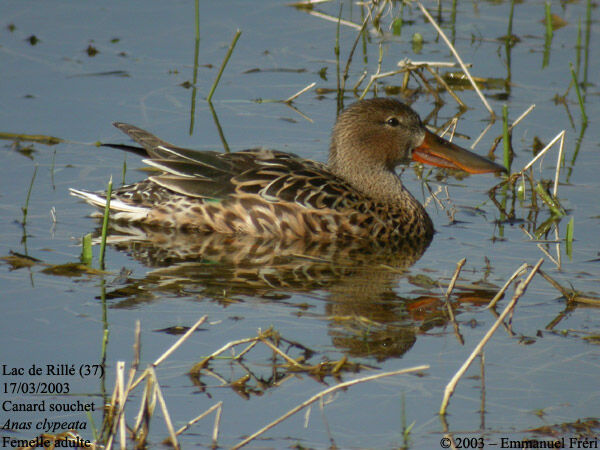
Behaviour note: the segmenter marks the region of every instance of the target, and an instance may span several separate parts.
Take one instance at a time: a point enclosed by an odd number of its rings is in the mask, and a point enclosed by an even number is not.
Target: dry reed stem
[[[359,30],[361,29],[361,25],[336,17],[317,11],[311,10],[306,12],[310,15],[330,21],[335,23],[339,23],[346,26]]]
[[[216,409],[222,407],[222,401],[219,401],[219,402],[212,406],[201,414],[195,418],[191,420],[185,425],[178,430],[177,430],[175,434],[179,436],[181,434],[191,427],[193,425],[208,415]]]
[[[264,344],[270,348],[276,353],[278,354],[292,365],[299,368],[303,368],[303,365],[299,363],[284,352],[267,339],[261,339],[260,341]]]
[[[451,130],[448,140],[451,141],[453,140],[455,134],[458,121],[457,117],[453,117],[450,122],[446,127],[440,134],[441,137],[444,137],[449,130]]]
[[[113,411],[113,420],[106,446],[107,450],[111,449],[118,425],[121,449],[126,449],[126,426],[124,408],[129,394],[142,380],[146,379],[146,386],[143,392],[140,406],[132,432],[134,439],[139,440],[144,440],[146,436],[137,436],[142,423],[145,419],[148,420],[153,414],[157,398],[162,410],[166,425],[169,431],[172,444],[174,448],[179,448],[175,433],[154,368],[161,363],[169,356],[207,319],[206,315],[199,319],[196,323],[140,375],[137,380],[133,382],[140,359],[140,322],[136,322],[134,345],[134,357],[129,374],[127,386],[125,386],[124,377],[125,363],[121,361],[117,362],[116,370],[117,370],[115,386],[111,399],[111,403]],[[119,407],[114,406],[118,403]]]
[[[462,70],[467,76],[473,87],[482,101],[484,105],[492,117],[495,117],[495,113],[490,106],[478,87],[460,56],[450,41],[442,30],[433,18],[419,0],[417,0],[416,3],[417,5],[442,38],[460,65]]]
[[[217,373],[208,368],[203,368],[203,374],[206,375],[211,376],[219,381],[223,386],[228,385],[231,383],[223,377],[221,376]]]
[[[414,76],[416,75],[423,83],[424,84],[426,89],[434,96],[436,104],[440,105],[444,104],[436,89],[434,89],[420,70],[415,70],[410,72]]]
[[[125,414],[124,412],[126,396],[124,383],[124,379],[125,361],[118,361],[116,366],[117,376],[117,383],[119,391],[118,398],[119,396],[119,422],[118,420],[119,428],[119,437],[121,449],[126,450],[126,431]]]
[[[450,319],[453,323],[454,329],[455,334],[460,344],[464,346],[464,340],[460,332],[458,324],[456,321],[452,307],[450,304],[449,298],[455,285],[457,279],[462,268],[466,262],[466,258],[462,258],[457,264],[456,269],[447,289],[445,296],[446,305]]]
[[[332,1],[330,0],[304,0],[306,1],[301,1],[289,4],[288,6],[300,7],[305,6],[310,6],[321,3],[326,3]]]
[[[508,130],[510,131],[524,119],[536,106],[535,104],[532,104],[510,125]]]
[[[256,336],[258,337],[246,338],[234,341],[231,341],[223,346],[219,349],[203,359],[203,360],[196,364],[192,368],[190,372],[192,374],[196,373],[201,369],[212,359],[231,348],[244,343],[260,341],[260,336]]]
[[[563,132],[560,141],[558,154],[557,159],[556,169],[553,190],[553,195],[556,199],[557,194],[559,178],[560,173],[560,169],[562,162],[563,153],[564,145],[564,138],[565,134],[563,130]]]
[[[317,83],[313,82],[288,98],[282,102],[286,103],[290,103],[294,100],[301,95],[314,87]]]
[[[600,298],[596,298],[587,296],[583,296],[573,289],[569,290],[565,288],[552,278],[546,273],[540,270],[540,275],[550,283],[554,288],[558,290],[561,294],[567,301],[567,303],[573,302],[587,304],[595,306],[600,306]]]
[[[452,97],[459,105],[462,108],[466,108],[466,106],[458,96],[445,81],[443,78],[428,65],[424,66],[436,80]]]
[[[238,360],[240,359],[253,348],[258,344],[258,341],[254,341],[249,345],[241,352],[236,356],[237,361]]]
[[[117,387],[115,383],[115,388],[113,392],[113,397],[109,403],[110,407],[110,413],[113,417],[112,418],[113,422],[107,432],[108,434],[108,439],[105,446],[106,450],[111,450],[112,446],[112,443],[114,436],[113,430],[112,430],[114,422],[114,406],[115,404],[113,400],[114,400],[114,395],[116,392]],[[105,419],[105,423],[107,423],[107,419]],[[103,427],[103,431],[104,433],[104,429]]]
[[[532,104],[513,122],[509,125],[508,130],[508,132],[511,132],[514,128],[517,125],[534,109],[536,105]],[[504,136],[502,135],[496,137],[489,152],[490,156],[493,153],[498,145],[502,140]]]
[[[555,262],[555,260],[551,258],[554,263],[556,264],[558,269],[561,270],[561,260],[560,241],[558,228],[558,224],[554,224],[555,238],[556,242],[557,240],[556,246],[556,250],[557,258]],[[541,244],[538,244],[538,247],[541,247]]]
[[[480,134],[475,140],[471,146],[470,149],[473,150],[480,141],[485,135],[490,130],[494,123],[494,121],[490,121],[488,124]]]
[[[213,428],[212,441],[213,447],[217,447],[218,436],[220,427],[220,423],[222,410],[222,402],[221,402],[217,405],[219,406],[215,415],[215,419]]]
[[[132,368],[136,370],[139,366],[141,349],[141,325],[140,320],[136,320],[135,326],[134,337],[134,344],[133,348],[134,358],[132,362]]]
[[[154,408],[149,408],[148,401],[148,394],[150,390],[151,381],[148,377],[146,380],[146,386],[142,393],[142,396],[139,409],[134,426],[132,430],[134,435],[137,435],[143,419],[148,410]],[[153,410],[150,412],[153,413]]]
[[[299,115],[304,119],[311,123],[314,123],[314,121],[308,116],[299,110],[291,103],[282,102],[284,103],[284,104],[295,112]]]
[[[531,241],[538,242],[536,245],[542,253],[544,253],[560,270],[560,241],[557,239],[555,239],[557,246],[557,256],[556,260],[543,246],[543,243],[525,229],[525,227],[521,225],[520,228],[529,238]],[[558,232],[556,225],[555,227],[555,232]],[[551,241],[547,241],[544,243],[551,243]]]
[[[292,374],[288,374],[271,385],[274,387],[278,387],[290,379],[295,378],[299,377],[298,376],[298,375],[294,373]]]
[[[570,300],[571,295],[570,297],[568,290],[567,290],[547,274],[543,271],[539,270],[541,276],[547,281],[556,289],[568,300]]]
[[[299,405],[293,408],[286,413],[240,442],[230,449],[233,450],[241,448],[262,434],[297,412],[308,406],[332,392],[360,383],[365,382],[372,381],[380,378],[425,370],[429,369],[430,365],[423,365],[391,372],[387,372],[356,379],[350,381],[344,382],[326,389],[308,399]]]
[[[153,363],[152,362],[152,367],[156,367],[175,351],[199,326],[205,322],[207,318],[207,315],[204,315],[183,335],[166,351]]]
[[[353,88],[353,92],[356,93],[359,87],[367,76],[368,72],[367,70],[364,70],[359,78],[355,84]]]
[[[398,66],[405,69],[412,70],[423,67],[439,67],[450,68],[457,67],[457,63],[453,62],[437,61],[412,61],[406,58],[397,63]],[[471,67],[471,64],[467,64],[466,67]]]
[[[158,358],[151,364],[151,368],[157,367],[161,363],[177,349],[198,327],[206,321],[208,315],[204,315],[183,335],[169,348]],[[147,375],[149,369],[146,369],[138,378],[135,382],[132,383],[129,389],[130,390],[134,389]]]
[[[480,429],[485,429],[485,408],[486,396],[485,373],[485,352],[482,351],[480,357],[480,368],[481,390],[480,415],[481,419],[480,420]]]
[[[453,276],[448,287],[445,295],[447,299],[448,299],[451,294],[454,287],[457,279],[462,268],[466,262],[466,258],[464,258],[459,261],[458,262]]]
[[[515,271],[505,283],[502,287],[490,302],[486,308],[489,309],[493,308],[508,288],[510,284],[528,268],[530,264],[524,263]]]
[[[366,95],[375,81],[379,78],[381,74],[381,70],[383,57],[383,50],[381,42],[379,45],[379,53],[377,69],[375,74],[371,76],[369,81],[359,98],[359,100],[363,100]],[[388,75],[382,74],[385,76],[390,76]],[[388,74],[392,74],[389,71]]]
[[[118,361],[116,365],[116,377],[115,386],[109,403],[110,407],[110,412],[112,416],[109,430],[108,431],[108,440],[106,446],[106,450],[111,450],[113,441],[119,425],[122,414],[124,410],[124,406],[121,402],[121,391],[123,387],[122,383],[123,379],[122,372],[124,365],[120,370],[120,366],[123,362]],[[121,369],[121,376],[119,373]],[[122,443],[121,447],[124,448]],[[118,381],[121,380],[121,383]]]
[[[600,307],[600,298],[595,298],[584,296],[577,295],[571,300],[574,302],[579,303]]]
[[[565,130],[563,130],[551,140],[551,142],[544,147],[534,158],[521,169],[522,170],[516,173],[521,174],[531,167],[534,163],[544,155],[558,140],[563,138],[565,134]]]
[[[177,439],[170,417],[167,407],[160,388],[154,367],[149,367],[149,376],[153,379],[154,383],[154,393],[156,393],[164,417],[165,423],[169,432],[171,440],[170,444],[176,449],[180,449]]]
[[[441,193],[443,189],[441,185],[438,185],[435,192],[432,190],[428,184],[424,184],[429,192],[430,195],[427,197],[423,203],[423,206],[426,207],[431,203],[431,200],[433,200],[435,205],[436,203],[441,209],[445,211],[445,207],[439,199],[437,195]]]
[[[445,415],[449,400],[459,380],[469,367],[473,360],[478,355],[508,314],[511,313],[518,300],[524,293],[528,285],[544,261],[542,257],[532,269],[528,276],[523,282],[518,284],[513,297],[492,326],[480,341],[470,355],[456,373],[447,385],[445,389],[444,394],[439,413],[441,415]]]

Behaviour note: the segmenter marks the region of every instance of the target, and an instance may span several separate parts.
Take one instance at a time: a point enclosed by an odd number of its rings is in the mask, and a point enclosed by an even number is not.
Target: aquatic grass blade
[[[546,40],[551,41],[553,37],[553,27],[552,22],[551,7],[551,3],[547,1],[545,4],[545,20]]]
[[[503,116],[503,159],[504,165],[510,174],[511,158],[511,150],[509,129],[508,122],[508,106],[504,103],[502,112]]]
[[[575,72],[572,63],[570,63],[570,69],[578,100],[582,116],[582,124],[584,127],[587,126],[588,119],[585,110],[585,106],[583,98],[580,89],[579,83]]]
[[[100,268],[104,270],[104,262],[106,242],[108,227],[108,222],[110,211],[110,203],[112,192],[112,176],[111,176],[107,186],[105,207],[103,219],[99,260]]]
[[[30,198],[32,191],[33,185],[36,177],[37,171],[38,166],[36,165],[34,169],[34,170],[31,181],[29,186],[28,191],[26,198],[25,204],[22,208],[23,215],[22,226],[25,227],[27,219],[29,200],[30,202]]]
[[[216,78],[212,86],[207,98],[207,102],[211,103],[212,97],[214,93],[222,75],[226,66],[237,43],[242,32],[238,29],[230,45],[227,53],[223,61]]]
[[[573,218],[572,216],[567,225],[566,234],[565,241],[566,239],[566,254],[570,257],[568,258],[572,259],[572,247],[574,232],[574,216]]]
[[[549,64],[551,43],[553,36],[552,20],[551,13],[551,7],[550,2],[545,2],[545,23],[546,31],[545,35],[544,52],[543,57],[542,68],[545,68]]]

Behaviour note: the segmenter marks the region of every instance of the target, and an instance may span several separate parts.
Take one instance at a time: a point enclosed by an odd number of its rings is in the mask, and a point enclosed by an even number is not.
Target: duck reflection
[[[326,300],[325,315],[330,324],[330,335],[335,346],[349,356],[374,358],[378,361],[401,356],[412,347],[418,334],[447,322],[445,305],[441,295],[420,292],[401,297],[396,291],[400,281],[407,278],[407,270],[424,254],[430,240],[408,239],[383,244],[357,239],[321,241],[288,240],[259,238],[245,235],[201,234],[169,229],[113,224],[109,242],[117,249],[125,252],[152,269],[141,279],[129,279],[126,286],[107,293],[107,298],[120,299],[113,307],[125,308],[153,300],[157,294],[193,295],[214,300],[226,305],[246,296],[271,301],[285,302],[298,308],[298,315],[311,314],[305,302],[298,303],[293,293],[313,294]],[[437,285],[433,291],[440,293]]]

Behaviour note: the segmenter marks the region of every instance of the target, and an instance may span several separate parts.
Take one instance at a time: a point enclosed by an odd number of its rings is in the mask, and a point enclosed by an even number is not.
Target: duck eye
[[[399,125],[399,122],[397,118],[396,117],[392,117],[388,119],[387,118],[386,124],[390,126],[395,127]]]

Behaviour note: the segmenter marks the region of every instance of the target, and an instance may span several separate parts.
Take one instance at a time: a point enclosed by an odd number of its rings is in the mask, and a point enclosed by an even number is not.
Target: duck
[[[395,168],[413,161],[445,168],[458,169],[475,174],[504,172],[505,168],[432,133],[423,124],[418,114],[408,105],[393,98],[372,98],[353,103],[339,115],[333,129],[327,163],[317,162],[286,152],[260,148],[225,153],[193,150],[175,146],[136,126],[118,122],[113,125],[143,147],[137,151],[145,156],[143,162],[159,171],[145,180],[113,190],[109,202],[111,220],[160,228],[173,228],[195,232],[289,239],[326,240],[345,238],[385,241],[409,239],[430,242],[434,233],[433,222],[422,205],[403,185]],[[107,202],[107,193],[70,188],[70,193],[103,211]]]

